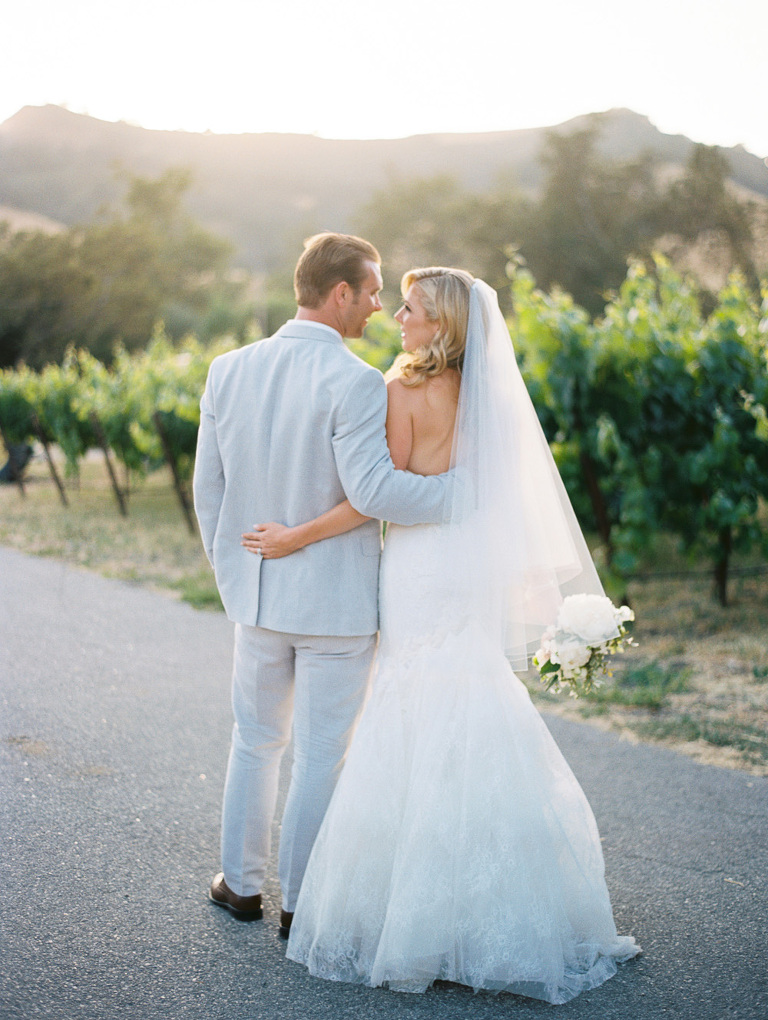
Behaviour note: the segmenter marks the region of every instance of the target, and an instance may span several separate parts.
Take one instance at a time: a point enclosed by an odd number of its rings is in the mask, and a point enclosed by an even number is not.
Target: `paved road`
[[[218,823],[229,728],[230,625],[221,615],[199,612],[144,589],[0,548],[0,837],[3,852],[0,899],[0,1018],[83,1020],[190,1018],[197,1020],[372,1020],[380,1018],[483,1020],[502,1017],[625,1020],[653,1018],[767,1020],[766,939],[768,840],[768,780],[697,764],[669,752],[618,740],[582,725],[547,720],[591,800],[603,836],[609,885],[620,931],[634,933],[645,952],[605,985],[559,1008],[509,995],[494,996],[445,985],[415,996],[321,982],[286,960],[277,932],[278,896],[274,869],[267,882],[265,921],[243,926],[206,901],[207,885],[218,864]]]

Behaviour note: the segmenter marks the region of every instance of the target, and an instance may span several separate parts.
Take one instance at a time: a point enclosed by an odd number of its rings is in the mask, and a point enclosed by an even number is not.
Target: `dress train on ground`
[[[520,681],[461,598],[460,570],[439,526],[388,529],[381,579],[382,638],[370,695],[304,877],[287,953],[322,978],[420,993],[436,980],[456,981],[476,989],[504,990],[560,1004],[612,977],[619,963],[640,952],[632,937],[616,935],[598,832],[588,801]]]

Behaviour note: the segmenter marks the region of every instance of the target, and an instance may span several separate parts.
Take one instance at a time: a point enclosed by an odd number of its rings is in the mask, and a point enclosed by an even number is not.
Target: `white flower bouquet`
[[[578,594],[566,597],[561,605],[555,625],[548,628],[542,636],[542,643],[532,660],[547,690],[568,686],[571,697],[577,697],[599,686],[607,672],[608,657],[636,644],[627,632],[626,623],[634,619],[634,613],[627,606],[615,607],[608,597],[596,595]]]

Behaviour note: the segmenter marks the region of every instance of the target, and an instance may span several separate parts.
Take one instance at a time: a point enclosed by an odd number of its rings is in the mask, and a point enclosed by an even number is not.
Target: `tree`
[[[522,229],[521,250],[540,286],[547,290],[556,285],[570,293],[575,301],[595,316],[602,312],[608,291],[617,288],[624,279],[628,257],[647,252],[658,229],[658,203],[653,168],[648,159],[626,164],[616,164],[601,158],[597,152],[598,127],[594,125],[568,135],[549,132],[541,160],[547,172],[541,199],[531,206]]]
[[[641,263],[631,267],[626,281],[608,308],[597,332],[602,352],[594,379],[596,406],[609,413],[616,431],[610,448],[625,459],[614,467],[621,494],[621,516],[625,527],[639,517],[641,529],[664,529],[678,535],[690,556],[704,556],[712,563],[716,594],[722,605],[727,603],[728,572],[732,555],[758,546],[768,555],[768,536],[761,518],[761,500],[768,498],[768,347],[759,309],[743,277],[735,273],[718,296],[715,310],[704,320],[695,290],[659,257],[652,276]],[[634,515],[635,503],[642,513]]]
[[[175,337],[217,321],[242,332],[250,313],[241,300],[242,283],[227,274],[231,245],[200,227],[184,212],[182,200],[191,183],[187,171],[172,168],[155,180],[129,177],[124,207],[107,210],[98,220],[51,236],[38,233],[0,236],[0,365],[12,365],[21,359],[36,367],[61,360],[68,344],[86,348],[104,361],[109,361],[117,341],[128,349],[145,348],[159,319]],[[229,312],[222,318],[221,307],[225,302]]]
[[[22,360],[37,367],[49,360],[60,361],[68,344],[82,342],[82,310],[90,307],[97,282],[80,260],[77,243],[70,232],[53,235],[38,233],[11,234],[6,227],[0,227],[0,367],[11,366]]]
[[[692,374],[695,378],[700,438],[694,450],[688,451],[681,465],[689,478],[690,494],[685,513],[679,515],[678,528],[690,552],[704,554],[713,561],[717,598],[726,606],[729,568],[733,553],[749,551],[755,544],[768,556],[768,532],[762,520],[760,501],[768,501],[768,348],[764,319],[747,283],[740,274],[733,274],[718,298],[717,305],[707,321]]]
[[[519,220],[523,201],[515,193],[498,191],[483,195],[464,190],[453,177],[443,175],[407,181],[393,178],[387,187],[378,191],[358,215],[358,230],[376,244],[383,256],[386,290],[399,294],[400,277],[409,269],[430,264],[465,268],[501,291],[506,299],[508,248],[516,239],[515,223]]]
[[[620,573],[631,573],[663,524],[671,526],[671,514],[679,507],[687,507],[690,495],[688,481],[681,467],[681,458],[699,442],[694,382],[689,368],[695,360],[702,319],[696,292],[688,282],[680,278],[663,258],[657,257],[652,273],[642,261],[632,263],[623,284],[613,296],[593,333],[596,364],[589,401],[589,417],[597,423],[595,459],[599,467],[601,489],[611,510],[613,566]]]
[[[668,231],[690,246],[710,235],[715,243],[727,249],[731,269],[737,268],[741,270],[753,292],[758,293],[759,283],[753,256],[755,240],[753,229],[754,211],[749,204],[739,200],[728,188],[729,164],[718,147],[695,144],[682,177],[670,184],[663,201],[663,220]]]
[[[514,312],[512,330],[523,373],[579,516],[602,540],[607,579],[614,587],[633,571],[658,532],[677,534],[686,553],[711,561],[718,600],[725,606],[731,556],[756,547],[768,556],[768,533],[764,515],[768,486],[768,293],[760,309],[743,277],[734,274],[719,296],[714,311],[705,320],[694,285],[677,274],[665,259],[656,257],[654,273],[641,261],[632,264],[626,279],[596,324],[561,290],[538,291],[529,272],[519,269],[513,278]]]
[[[548,441],[552,444],[555,457],[577,514],[599,533],[609,563],[612,555],[612,523],[594,464],[595,428],[590,402],[597,362],[592,326],[585,310],[574,303],[570,296],[556,287],[548,294],[537,288],[532,274],[524,267],[516,265],[512,277],[513,316],[511,322],[511,335],[526,383]]]
[[[204,315],[213,297],[226,283],[225,271],[231,254],[230,244],[204,230],[184,212],[182,200],[191,183],[188,172],[177,168],[168,170],[156,180],[130,177],[124,209],[110,210],[102,221],[86,226],[80,233],[80,256],[82,263],[97,281],[83,342],[98,357],[108,360],[115,342],[119,339],[128,350],[146,346],[158,319],[164,319],[173,311],[184,332]]]

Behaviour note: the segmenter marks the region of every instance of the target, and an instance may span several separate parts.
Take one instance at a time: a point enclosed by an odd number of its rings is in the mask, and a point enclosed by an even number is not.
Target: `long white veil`
[[[605,594],[516,361],[510,337],[494,290],[479,279],[471,287],[468,329],[452,455],[457,482],[452,491],[447,524],[455,530],[455,553],[463,585],[483,621],[502,644],[514,669],[527,669],[529,656],[538,648],[543,630],[555,621],[562,598],[573,593]]]

